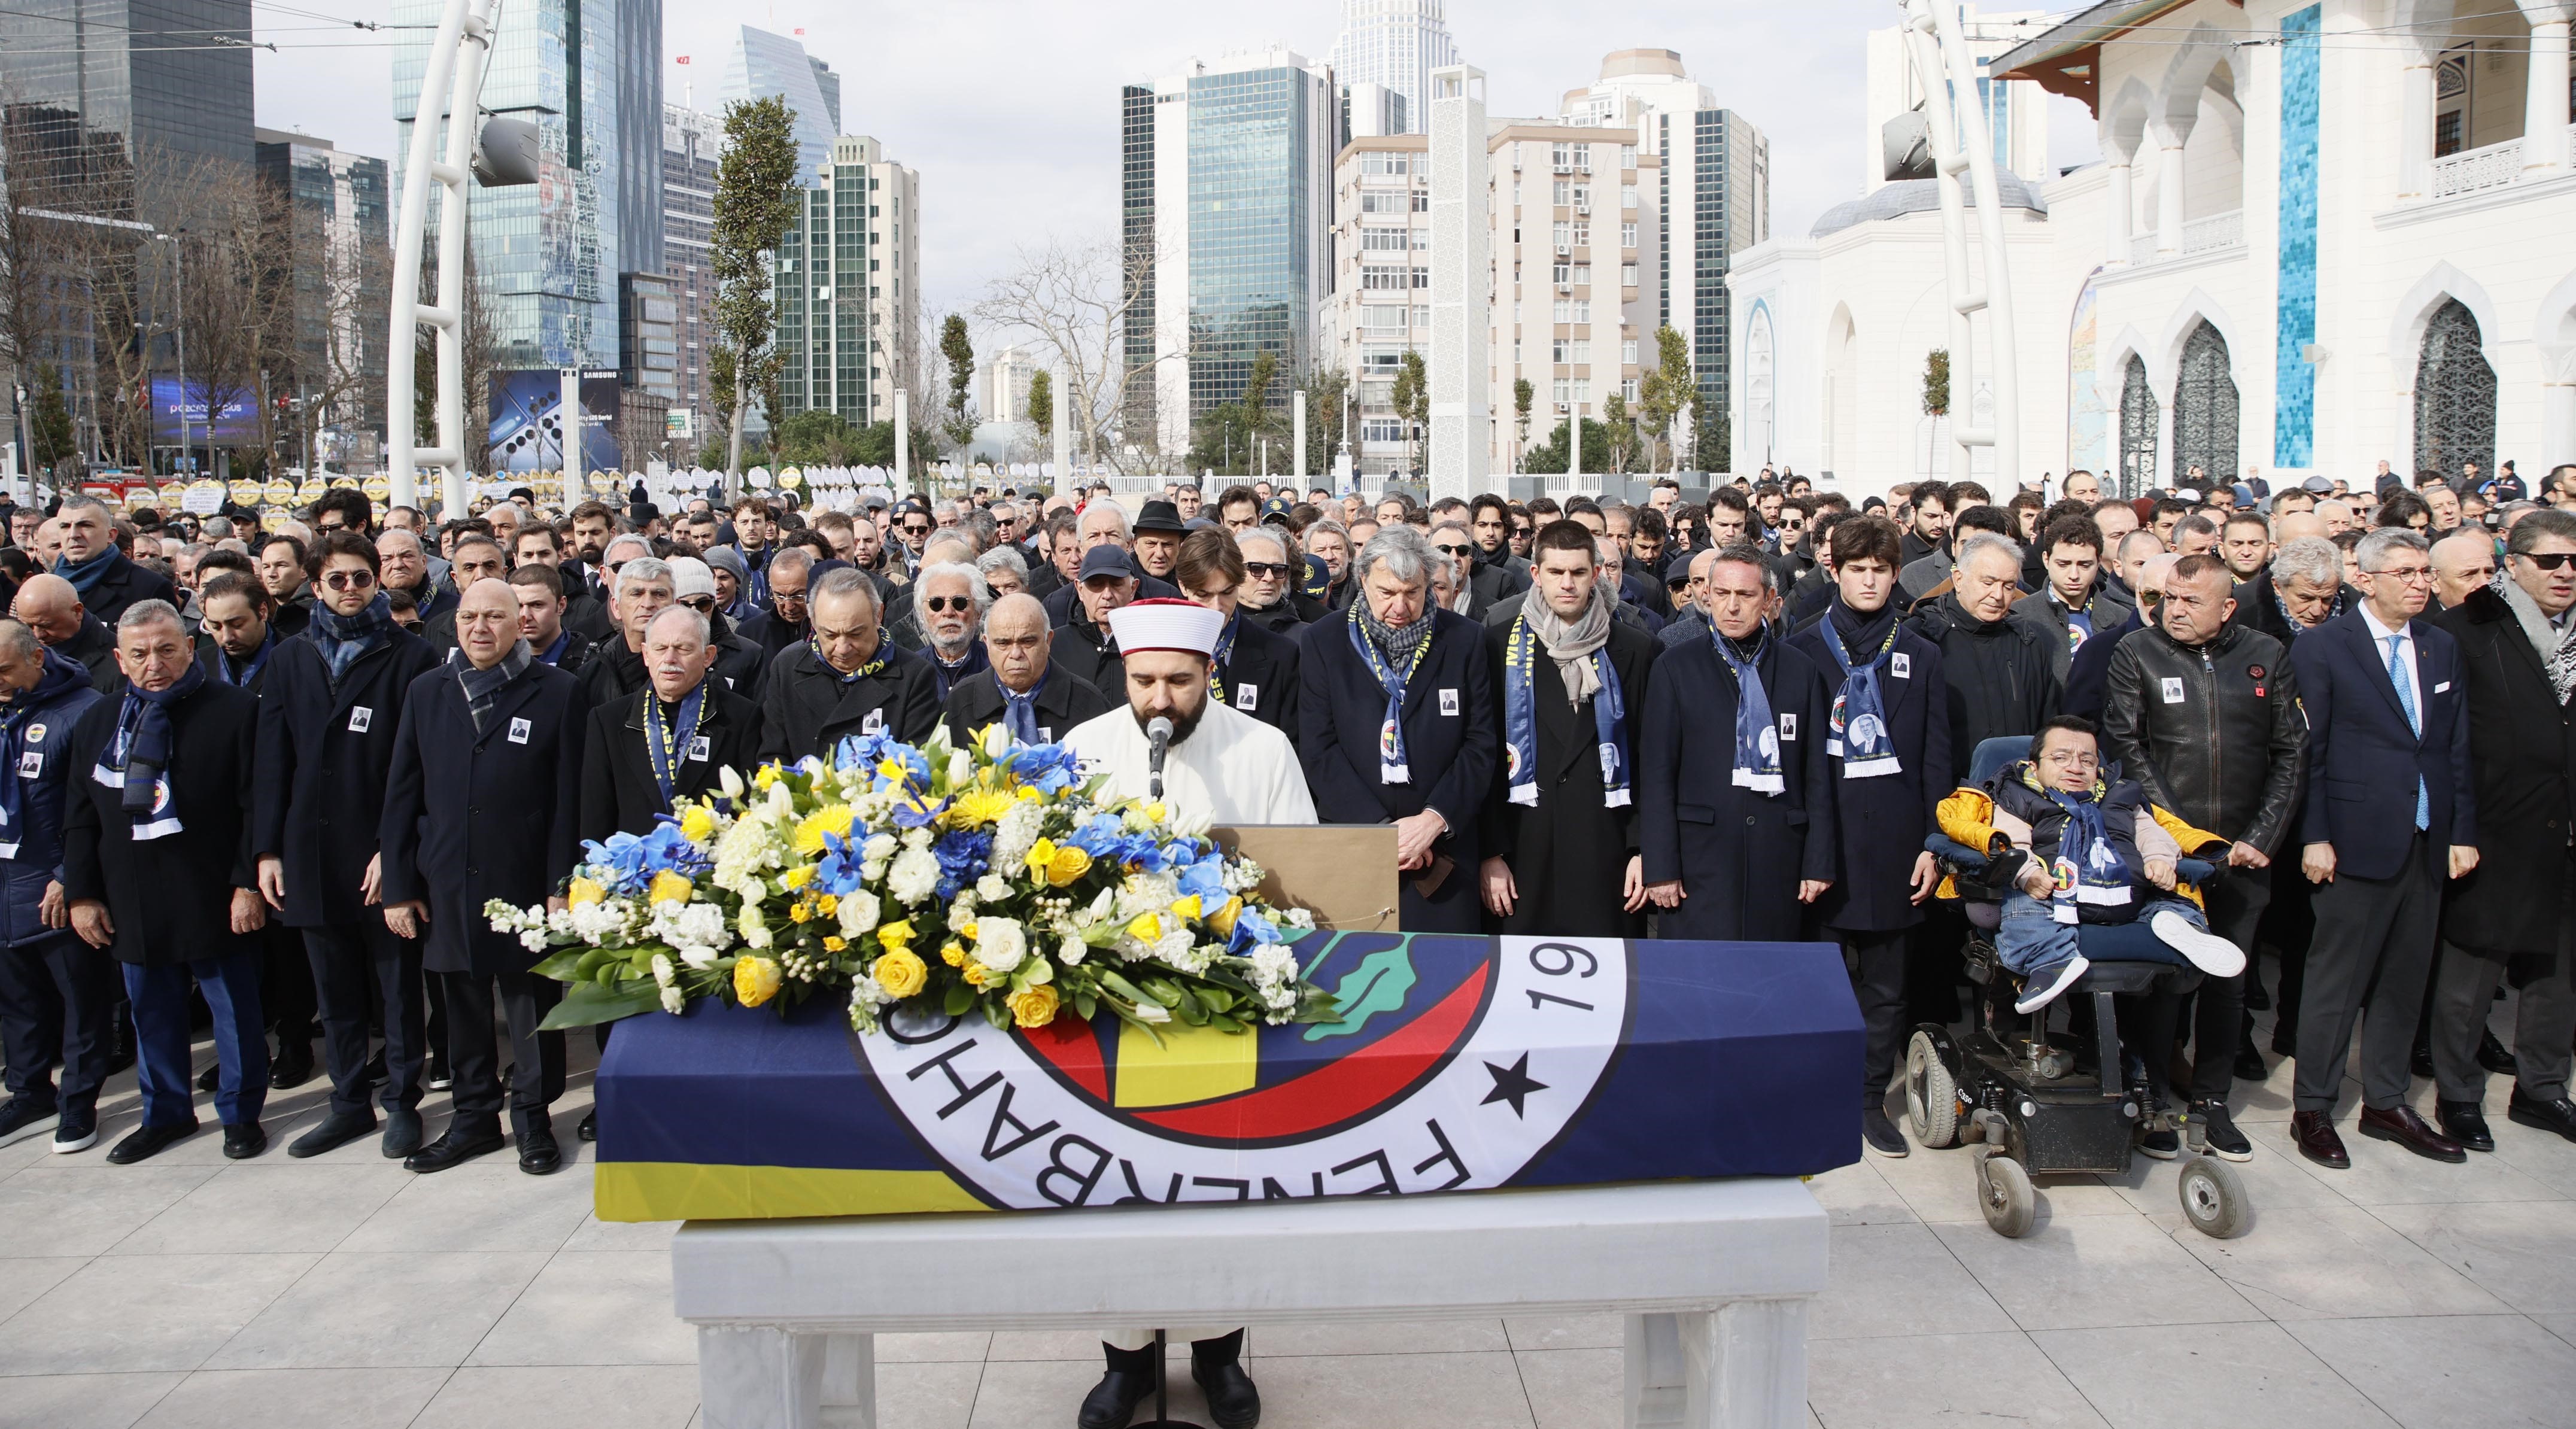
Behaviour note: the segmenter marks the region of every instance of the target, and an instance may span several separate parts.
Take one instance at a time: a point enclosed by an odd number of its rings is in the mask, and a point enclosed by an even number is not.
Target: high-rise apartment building
[[[1561,115],[1568,124],[1623,129],[1636,133],[1639,148],[1661,160],[1657,174],[1659,239],[1669,261],[1654,297],[1656,323],[1674,327],[1689,343],[1697,384],[1711,414],[1726,412],[1732,371],[1728,342],[1730,301],[1724,278],[1734,255],[1769,238],[1768,139],[1743,117],[1718,105],[1713,91],[1689,78],[1677,51],[1636,48],[1607,55],[1596,84],[1566,94]]]
[[[1331,64],[1339,82],[1348,85],[1378,84],[1404,99],[1398,128],[1376,132],[1422,132],[1426,129],[1432,70],[1460,63],[1455,43],[1446,26],[1444,0],[1344,0],[1342,26]]]
[[[978,369],[975,381],[976,398],[981,406],[983,421],[995,423],[1025,422],[1031,420],[1030,393],[1033,380],[1039,369],[1033,357],[1019,345],[1006,345],[993,353]]]
[[[1217,407],[1240,399],[1259,353],[1271,353],[1278,373],[1269,400],[1284,411],[1292,385],[1314,366],[1321,347],[1331,276],[1331,173],[1340,134],[1340,103],[1330,70],[1284,49],[1227,57],[1122,93],[1122,217],[1129,281],[1141,285],[1143,310],[1128,319],[1126,442],[1175,454],[1187,450],[1195,423]]]
[[[268,374],[275,395],[316,406],[313,415],[325,441],[316,456],[332,462],[370,458],[383,435],[390,262],[389,166],[384,159],[339,151],[331,141],[296,133],[256,129],[256,168],[261,182],[278,200],[269,249],[292,272],[293,352],[288,367]]]
[[[502,25],[479,102],[486,112],[529,120],[538,128],[540,177],[536,185],[470,189],[470,239],[475,274],[491,317],[499,368],[627,368],[621,346],[621,274],[662,272],[661,8],[657,0],[557,0]],[[388,30],[401,26],[393,55],[393,108],[402,152],[407,154],[430,37],[440,18],[439,0],[394,0]],[[446,95],[432,96],[432,113],[443,117]]]
[[[879,140],[864,136],[835,137],[829,162],[812,171],[798,220],[777,251],[774,267],[777,339],[785,363],[780,380],[781,417],[810,409],[830,410],[855,427],[892,419],[894,391],[916,387],[918,327],[919,178],[916,172],[885,158]]]
[[[799,40],[746,26],[740,29],[727,69],[721,96],[726,100],[783,98],[794,115],[794,131],[800,150],[799,174],[811,176],[833,160],[832,144],[840,129],[840,81],[823,62],[810,56]]]
[[[662,222],[664,276],[670,280],[674,353],[672,410],[689,414],[678,424],[689,441],[702,442],[713,432],[718,405],[710,400],[706,362],[716,338],[714,326],[715,282],[709,259],[713,200],[723,137],[721,119],[705,111],[665,105],[661,156],[664,203]]]

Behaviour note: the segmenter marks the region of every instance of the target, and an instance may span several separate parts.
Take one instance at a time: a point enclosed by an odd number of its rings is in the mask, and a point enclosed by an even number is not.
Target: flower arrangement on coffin
[[[873,1032],[894,1005],[1037,1029],[1069,1010],[1087,1020],[1103,1009],[1148,1030],[1175,1022],[1240,1033],[1259,1025],[1333,1020],[1334,996],[1304,980],[1288,938],[1313,925],[1310,913],[1268,907],[1254,893],[1263,871],[1142,800],[1106,801],[1063,746],[1019,744],[997,725],[957,748],[943,729],[918,748],[876,735],[845,739],[831,768],[818,759],[722,773],[720,795],[682,802],[650,834],[590,843],[557,911],[493,901],[485,911],[493,926],[546,956],[534,970],[569,985],[544,1026],[578,1027],[713,997],[751,1007],[823,996],[844,999],[852,1026]]]

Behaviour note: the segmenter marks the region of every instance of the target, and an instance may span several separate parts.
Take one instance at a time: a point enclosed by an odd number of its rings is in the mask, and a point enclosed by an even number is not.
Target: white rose
[[[894,835],[880,832],[872,835],[867,839],[861,852],[863,860],[870,862],[882,863],[891,859],[898,847],[898,840]]]
[[[1018,967],[1029,953],[1025,933],[1017,921],[1005,918],[985,917],[976,921],[975,959],[996,972],[1007,973]]]
[[[1069,967],[1081,964],[1090,951],[1088,945],[1078,937],[1068,936],[1063,939],[1058,955],[1058,961]]]
[[[1011,889],[1007,881],[996,874],[987,873],[978,881],[975,891],[979,898],[988,903],[1004,901],[1010,897]]]
[[[908,905],[917,904],[931,897],[938,884],[940,873],[937,858],[923,848],[908,848],[896,857],[889,869],[887,887],[896,901]]]
[[[881,904],[876,894],[864,891],[855,891],[839,899],[837,910],[843,937],[853,939],[877,927],[881,916]]]

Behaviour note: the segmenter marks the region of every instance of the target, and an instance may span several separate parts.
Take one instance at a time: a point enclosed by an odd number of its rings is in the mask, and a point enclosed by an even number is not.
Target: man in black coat
[[[983,611],[991,602],[991,594],[981,572],[968,561],[945,560],[924,567],[908,591],[916,597],[912,614],[923,638],[917,649],[932,672],[935,690],[943,705],[954,685],[986,668],[987,657],[979,637]]]
[[[1906,623],[1916,633],[1941,649],[1950,708],[1951,768],[1968,770],[1976,744],[1991,737],[2027,738],[2061,710],[2063,687],[2052,659],[2065,636],[2012,616],[2011,608],[2017,596],[2022,553],[2008,538],[1980,531],[1959,542],[1951,592],[1918,606]]]
[[[712,675],[715,654],[705,617],[683,606],[663,610],[648,628],[644,654],[650,683],[616,703],[593,708],[584,742],[579,824],[581,839],[603,842],[617,832],[648,834],[677,799],[702,797],[717,788],[722,769],[749,770],[758,765],[760,708]]]
[[[265,923],[247,836],[252,795],[256,696],[206,679],[174,606],[155,600],[130,605],[119,625],[118,657],[128,683],[122,698],[95,703],[73,728],[66,754],[78,784],[65,818],[62,882],[73,928],[90,947],[109,952],[121,966],[136,1031],[144,1123],[108,1154],[117,1165],[143,1160],[197,1130],[190,1075],[189,983],[192,977],[211,1010],[220,1075],[213,1103],[224,1126],[224,1154],[233,1160],[257,1156],[268,1144],[259,1120],[271,1076],[260,1001],[258,932]]]
[[[1478,824],[1501,743],[1490,656],[1478,623],[1434,607],[1431,590],[1432,562],[1445,560],[1417,530],[1403,525],[1384,530],[1360,553],[1353,578],[1360,590],[1346,611],[1306,627],[1300,659],[1299,734],[1296,740],[1320,823],[1395,824],[1401,881],[1397,925],[1408,932],[1481,932],[1479,875],[1482,859]]]
[[[548,1175],[562,1165],[547,1108],[564,1090],[563,1035],[537,1029],[559,995],[558,985],[529,972],[537,958],[512,935],[493,930],[482,910],[495,897],[517,908],[551,902],[579,859],[578,822],[582,740],[588,712],[579,679],[537,662],[517,633],[516,601],[505,583],[487,579],[470,588],[459,607],[459,651],[447,666],[422,674],[406,689],[381,823],[381,889],[387,925],[398,937],[425,937],[424,964],[445,989],[454,1113],[445,1131],[403,1162],[415,1172],[438,1172],[502,1147],[500,1069],[493,1031],[497,1000],[508,1025],[516,1071],[508,1092],[522,1171]]]
[[[89,777],[64,753],[78,720],[101,698],[78,663],[44,648],[23,623],[0,621],[0,767],[15,772],[0,788],[0,935],[0,1053],[5,1053],[10,1100],[0,1107],[0,1145],[53,1129],[52,1150],[72,1154],[95,1144],[96,1099],[108,1071],[111,1013],[117,994],[109,964],[69,931],[59,876],[67,802],[76,796],[75,781]],[[64,1070],[58,1087],[50,1072],[57,1061]]]
[[[744,637],[717,607],[719,597],[712,569],[696,557],[674,555],[669,561],[674,602],[697,612],[709,625],[714,676],[727,688],[758,704],[769,658],[758,644]],[[593,699],[596,705],[610,702],[605,694]]]
[[[1643,937],[1645,900],[1634,803],[1635,754],[1651,664],[1661,648],[1642,631],[1613,619],[1616,598],[1606,586],[1595,540],[1579,522],[1558,521],[1540,530],[1532,553],[1534,587],[1512,625],[1487,628],[1492,687],[1501,702],[1503,750],[1482,814],[1480,883],[1483,903],[1501,933],[1546,936]]]
[[[1151,573],[1135,554],[1136,541],[1123,508],[1114,500],[1101,498],[1082,509],[1073,539],[1081,553],[1074,581],[1047,594],[1043,599],[1051,619],[1059,628],[1079,618],[1083,609],[1075,594],[1094,566],[1091,552],[1106,548],[1118,552],[1127,575],[1139,584],[1131,598],[1179,598],[1179,588]],[[1178,530],[1159,533],[1156,541],[1176,540]],[[1171,503],[1150,503],[1171,509]]]
[[[290,1157],[315,1156],[374,1131],[368,1071],[370,1025],[380,1025],[384,1035],[384,1155],[398,1159],[419,1149],[425,1057],[443,1069],[445,1053],[427,1054],[421,952],[418,942],[394,936],[376,907],[382,879],[379,840],[387,783],[410,685],[440,662],[424,641],[393,624],[376,548],[355,532],[328,532],[308,556],[309,573],[319,598],[307,630],[272,656],[259,712],[259,771],[252,830],[261,890],[279,923],[300,933],[300,951],[321,1007],[332,1104],[324,1121],[288,1145]]]
[[[1883,1102],[1907,1033],[1908,948],[1939,875],[1923,841],[1934,825],[1938,805],[1955,787],[1945,674],[1940,650],[1904,624],[1893,606],[1901,533],[1891,520],[1871,514],[1837,522],[1827,535],[1835,594],[1821,617],[1789,637],[1789,647],[1807,657],[1832,691],[1826,745],[1839,846],[1839,877],[1816,905],[1822,927],[1846,949],[1866,1030],[1862,1124],[1865,1143],[1884,1156],[1904,1157],[1908,1146],[1886,1114]]]
[[[740,632],[765,652],[765,661],[774,663],[778,653],[811,638],[807,599],[811,568],[815,563],[812,552],[802,547],[789,547],[776,552],[767,569],[769,602],[760,614],[738,626]]]
[[[508,578],[520,609],[519,634],[528,641],[538,661],[577,675],[583,671],[597,646],[587,637],[563,624],[567,604],[563,595],[564,570],[556,566],[532,563],[515,568]]]
[[[1776,606],[1769,567],[1757,547],[1740,543],[1717,552],[1702,593],[1716,638],[1672,647],[1661,656],[1647,690],[1637,785],[1643,874],[1661,938],[1782,941],[1798,939],[1806,910],[1837,880],[1838,829],[1825,748],[1830,705],[1825,680],[1807,657],[1766,632]]]
[[[655,557],[643,556],[625,560],[611,577],[610,614],[613,623],[611,633],[596,646],[581,672],[587,707],[619,703],[648,683],[641,652],[644,632],[651,619],[675,600],[675,573],[667,562]]]
[[[1184,538],[1173,574],[1188,600],[1217,610],[1227,618],[1218,640],[1210,677],[1210,696],[1279,730],[1294,741],[1298,733],[1297,701],[1300,685],[1298,641],[1252,620],[1238,605],[1238,596],[1247,581],[1245,560],[1235,535],[1221,530],[1201,530]]]
[[[1070,619],[1059,619],[1050,605],[1050,617],[1056,627],[1049,660],[1106,694],[1123,691],[1124,677],[1109,616],[1110,612],[1140,597],[1141,582],[1132,572],[1131,558],[1114,546],[1096,546],[1083,557],[1076,582],[1061,593],[1073,598]]]
[[[50,649],[83,665],[95,690],[102,695],[121,696],[125,680],[115,657],[116,641],[113,632],[94,615],[88,613],[71,583],[59,576],[38,573],[23,583],[15,596],[11,611]]]
[[[999,598],[985,617],[983,641],[990,667],[958,682],[948,695],[943,715],[953,741],[961,746],[989,725],[1000,723],[1024,743],[1056,743],[1074,727],[1114,707],[1109,698],[1078,677],[1053,666],[1049,658],[1050,634],[1043,605],[1033,596],[1017,593]]]
[[[827,573],[810,594],[812,638],[778,656],[769,671],[761,702],[760,761],[796,761],[812,755],[831,762],[844,739],[864,735],[885,735],[912,744],[928,739],[941,714],[933,679],[924,660],[884,639],[875,592],[865,573],[845,567]]]
[[[102,501],[83,493],[65,496],[58,508],[54,523],[63,545],[52,572],[71,582],[84,606],[103,623],[114,628],[127,608],[145,600],[176,602],[170,580],[133,562],[114,545],[115,518]]]
[[[565,604],[561,619],[568,624],[586,623],[604,600],[594,593],[578,569],[581,563],[572,555],[572,548],[557,527],[546,524],[532,524],[521,528],[512,539],[511,573],[537,566],[556,570]],[[532,646],[543,656],[543,646]],[[564,576],[574,577],[568,584],[563,581]]]
[[[2479,1151],[2494,1145],[2483,1118],[2485,1073],[2478,1056],[2493,998],[2510,960],[2520,959],[2529,975],[2519,988],[2514,1043],[2516,1078],[2507,1109],[2510,1119],[2576,1140],[2576,1102],[2569,1098],[2570,1047],[2576,1044],[2576,987],[2571,987],[2571,899],[2576,893],[2568,834],[2576,820],[2576,646],[2576,516],[2554,509],[2526,513],[2511,530],[2500,578],[2430,621],[2457,640],[2467,679],[2469,737],[2481,850],[2478,866],[2450,889],[2430,1015],[2439,1125],[2447,1136]]]
[[[2286,647],[2301,633],[2341,614],[2359,601],[2359,594],[2343,584],[2344,564],[2342,554],[2332,542],[2319,537],[2305,537],[2282,544],[2265,570],[2236,588],[2237,620],[2274,637]]]

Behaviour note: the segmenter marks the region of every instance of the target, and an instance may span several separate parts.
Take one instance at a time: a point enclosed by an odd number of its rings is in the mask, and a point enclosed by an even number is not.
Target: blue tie
[[[1007,732],[1024,744],[1035,745],[1039,743],[1038,730],[1034,717],[1034,701],[1037,692],[1034,688],[1026,696],[1014,694],[1005,687],[1005,724]]]
[[[2421,718],[2405,663],[2399,655],[2404,638],[2402,634],[2386,637],[2389,648],[2388,671],[2400,704],[2408,719],[2411,729],[2420,740],[2422,733]],[[2418,831],[2429,829],[2429,796],[2425,783],[2419,773],[2415,825]]]

